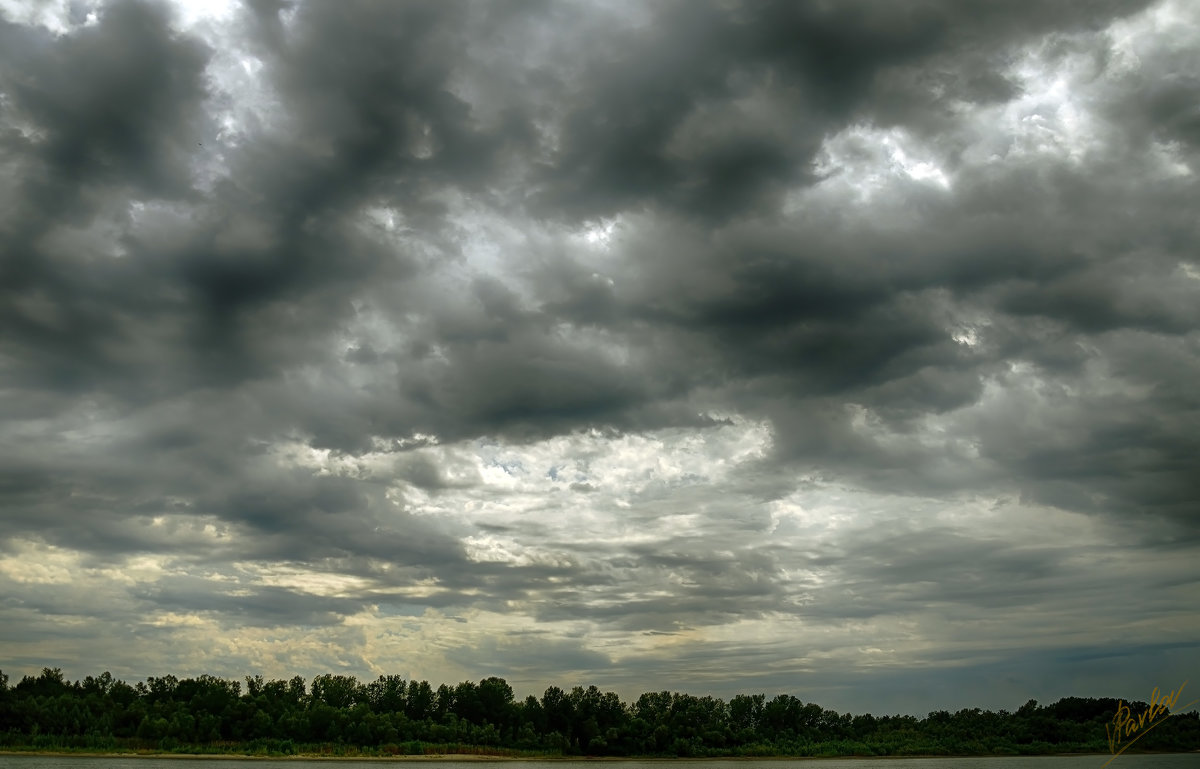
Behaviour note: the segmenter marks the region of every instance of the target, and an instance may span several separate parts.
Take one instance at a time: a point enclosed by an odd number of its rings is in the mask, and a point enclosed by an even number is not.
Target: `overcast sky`
[[[838,710],[923,713],[934,708],[1006,708],[1073,695],[1146,699],[1200,674],[1200,6],[1190,0],[1009,0],[360,2],[0,0],[0,668],[14,678],[56,665],[71,679],[107,670],[132,682],[148,675],[399,675],[438,683],[504,676],[521,695],[589,683],[631,699],[648,690],[788,693]]]

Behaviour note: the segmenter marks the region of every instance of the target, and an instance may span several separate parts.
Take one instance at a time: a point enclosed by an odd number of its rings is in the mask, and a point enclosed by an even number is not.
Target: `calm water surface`
[[[628,760],[598,762],[577,760],[525,761],[508,760],[501,762],[437,760],[398,762],[398,769],[408,769],[420,764],[429,764],[431,769],[484,769],[503,763],[503,769],[628,769],[1100,769],[1111,756],[1050,756],[1038,757],[915,758],[767,760],[649,761]],[[148,769],[159,766],[181,769],[379,769],[381,761],[339,760],[335,762],[303,759],[268,760],[96,757],[67,757],[0,755],[0,769]],[[1200,769],[1200,753],[1161,755],[1122,755],[1113,760],[1107,769]]]

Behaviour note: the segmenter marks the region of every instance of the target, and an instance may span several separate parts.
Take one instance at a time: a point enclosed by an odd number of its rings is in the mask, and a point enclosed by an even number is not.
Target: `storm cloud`
[[[1200,12],[1183,0],[1067,3],[902,2],[222,2],[201,4],[117,0],[63,4],[0,2],[0,660],[8,674],[58,665],[74,678],[108,669],[116,675],[394,673],[441,682],[504,675],[520,693],[590,682],[629,695],[666,688],[701,694],[783,690],[832,708],[915,712],[1077,695],[1136,698],[1186,679],[1200,636],[1194,605],[1200,574],[1200,233],[1195,212],[1200,141]]]

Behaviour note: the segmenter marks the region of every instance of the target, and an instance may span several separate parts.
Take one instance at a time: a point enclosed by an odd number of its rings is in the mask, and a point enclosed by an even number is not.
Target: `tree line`
[[[1069,697],[1042,707],[1033,699],[1012,712],[971,709],[931,712],[925,717],[839,713],[788,695],[740,694],[729,700],[667,691],[645,693],[630,704],[594,686],[548,687],[541,697],[515,698],[511,685],[498,676],[437,687],[391,674],[365,683],[354,676],[325,674],[307,681],[298,675],[287,680],[247,676],[243,682],[204,675],[195,678],[151,677],[131,685],[106,672],[70,683],[58,668],[46,668],[10,687],[8,677],[0,671],[0,749],[77,751],[159,751],[192,753],[386,755],[434,753],[479,753],[507,755],[676,756],[860,756],[1045,754],[1071,752],[1109,752],[1106,730],[1118,708],[1118,699]],[[1131,751],[1192,751],[1200,748],[1200,715],[1191,712],[1171,715],[1140,739]],[[1125,702],[1135,718],[1150,708],[1145,702]]]

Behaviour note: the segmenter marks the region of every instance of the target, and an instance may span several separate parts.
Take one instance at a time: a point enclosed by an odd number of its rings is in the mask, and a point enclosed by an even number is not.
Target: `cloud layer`
[[[60,665],[71,675],[399,673],[438,682],[503,675],[521,692],[592,682],[628,696],[662,687],[692,692],[787,691],[831,708],[917,712],[951,706],[1014,707],[1030,697],[1135,696],[1186,678],[1200,638],[1196,613],[1200,432],[1200,241],[1195,214],[1200,138],[1200,15],[1188,3],[693,3],[285,3],[183,5],[120,0],[61,6],[0,3],[0,636],[6,673]]]

